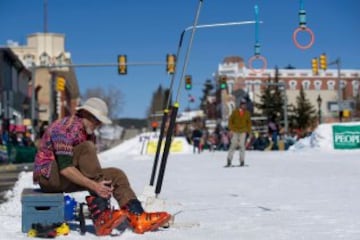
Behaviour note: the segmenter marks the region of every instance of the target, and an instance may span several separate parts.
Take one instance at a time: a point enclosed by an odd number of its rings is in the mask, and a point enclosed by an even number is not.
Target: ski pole
[[[161,149],[162,142],[163,138],[164,132],[165,127],[168,116],[168,113],[169,111],[167,107],[164,111],[162,119],[162,121],[160,129],[160,135],[159,135],[157,147],[153,164],[153,166],[150,181],[150,186],[153,186],[154,184],[156,173],[158,162],[159,157]],[[171,96],[169,93],[169,100]]]
[[[162,143],[163,137],[164,139],[164,134],[166,123],[168,119],[169,110],[171,103],[171,98],[173,90],[173,86],[175,81],[175,78],[177,71],[176,72],[177,67],[176,67],[175,68],[174,72],[172,75],[169,88],[169,94],[167,102],[166,109],[164,109],[164,112],[160,129],[160,135],[159,133],[158,143],[154,159],[151,177],[150,180],[150,186],[153,186],[154,183],[157,170],[158,161],[160,154]],[[179,42],[175,59],[175,66],[176,66],[180,55],[180,50],[182,46],[183,38],[186,31],[186,29],[181,33]]]
[[[187,50],[185,58],[181,76],[176,97],[176,100],[171,110],[171,113],[169,126],[166,137],[164,149],[162,157],[159,171],[159,175],[158,177],[155,192],[157,196],[161,191],[162,184],[168,157],[171,144],[172,140],[172,136],[174,129],[175,124],[179,105],[178,101],[185,71],[188,63],[189,55],[191,48],[199,16],[203,0],[200,0],[194,21],[192,32],[189,44]]]

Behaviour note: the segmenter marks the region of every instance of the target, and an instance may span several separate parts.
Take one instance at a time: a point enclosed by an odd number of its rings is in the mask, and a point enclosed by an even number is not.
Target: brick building
[[[311,69],[278,69],[279,82],[284,83],[284,95],[288,104],[292,104],[296,106],[296,98],[299,94],[300,87],[302,86],[307,97],[315,108],[318,110],[318,98],[321,97],[321,114],[322,122],[328,122],[337,121],[339,112],[338,105],[342,106],[340,110],[344,110],[350,113],[349,119],[353,120],[357,118],[356,107],[356,100],[359,94],[360,70],[340,69],[340,77],[337,69],[329,69],[325,71],[320,71],[318,76],[313,74]],[[260,102],[261,89],[265,87],[269,79],[274,79],[275,73],[275,69],[266,69],[263,71],[253,71],[245,66],[243,58],[234,56],[236,57],[228,57],[224,59],[223,63],[219,64],[216,78],[225,75],[227,80],[227,89],[221,91],[221,111],[222,119],[226,121],[230,113],[236,106],[240,98],[246,93],[253,102]],[[258,111],[255,107],[254,112]]]

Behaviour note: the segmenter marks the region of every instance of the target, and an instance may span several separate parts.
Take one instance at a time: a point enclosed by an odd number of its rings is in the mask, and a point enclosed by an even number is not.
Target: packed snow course
[[[175,221],[180,227],[165,229],[138,235],[128,229],[123,232],[115,231],[119,239],[174,240],[193,239],[199,240],[220,239],[289,240],[297,239],[336,240],[340,239],[357,240],[360,235],[360,192],[358,191],[360,171],[359,150],[334,150],[329,139],[331,126],[323,125],[313,132],[317,135],[298,142],[290,151],[246,151],[246,162],[250,167],[223,168],[226,161],[226,152],[204,152],[200,154],[193,154],[190,149],[180,154],[170,154],[169,156],[161,192],[158,197],[165,202],[166,209],[175,215]],[[104,167],[118,167],[125,171],[135,192],[141,197],[144,189],[149,183],[154,156],[139,153],[136,149],[141,149],[142,142],[137,137],[98,155]],[[24,188],[39,187],[32,184],[32,173],[22,172],[14,188],[6,193],[7,202],[0,205],[0,239],[28,239],[26,233],[21,233],[21,193]],[[85,236],[81,236],[74,223],[70,235],[56,237],[60,239],[98,239],[93,230],[91,222],[87,221],[87,232]],[[77,201],[83,202],[87,192],[80,192],[71,194]],[[238,153],[236,153],[232,164],[238,164]],[[113,239],[113,236],[106,236],[101,239]],[[116,203],[113,199],[112,204],[117,207]]]

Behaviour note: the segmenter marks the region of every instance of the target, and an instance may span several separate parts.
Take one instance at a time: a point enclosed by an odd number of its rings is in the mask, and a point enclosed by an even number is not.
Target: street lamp
[[[322,99],[320,95],[320,93],[317,98],[318,108],[318,116],[319,124],[321,124],[321,109]]]

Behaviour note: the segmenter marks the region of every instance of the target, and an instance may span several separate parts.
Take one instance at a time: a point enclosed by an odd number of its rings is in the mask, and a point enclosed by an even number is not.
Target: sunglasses
[[[96,126],[98,126],[102,125],[102,122],[97,118],[91,114],[89,114],[91,118],[91,121],[95,123]]]

